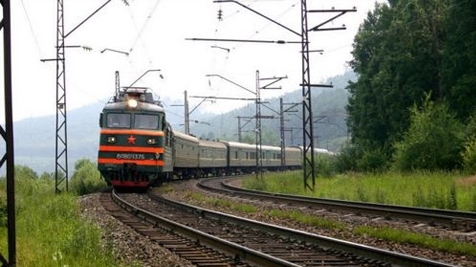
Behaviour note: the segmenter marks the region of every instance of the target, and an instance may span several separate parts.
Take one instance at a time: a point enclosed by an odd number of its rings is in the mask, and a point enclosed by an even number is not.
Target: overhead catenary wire
[[[148,14],[143,24],[140,28],[138,31],[138,29],[136,19],[134,15],[130,6],[129,5],[129,10],[130,18],[136,31],[136,37],[134,41],[132,43],[129,49],[129,53],[132,53],[135,49],[136,46],[139,41],[141,45],[144,53],[145,53],[150,67],[152,67],[152,60],[149,54],[145,44],[142,38],[144,32],[148,26],[156,11],[159,5],[162,1],[160,0],[156,0],[153,7],[149,13]]]
[[[40,58],[43,58],[43,53],[41,48],[39,44],[38,38],[36,34],[36,32],[31,21],[29,14],[25,5],[24,0],[21,0],[22,7],[26,17],[29,27],[30,31],[35,42],[36,47],[40,56]]]

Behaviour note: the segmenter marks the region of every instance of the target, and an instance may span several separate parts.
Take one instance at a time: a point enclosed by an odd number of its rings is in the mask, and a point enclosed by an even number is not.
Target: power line
[[[38,39],[37,37],[29,16],[28,12],[24,3],[24,0],[21,0],[21,2],[26,18],[32,35],[35,42],[35,44],[40,55],[41,58],[43,54],[41,48],[39,44]]]

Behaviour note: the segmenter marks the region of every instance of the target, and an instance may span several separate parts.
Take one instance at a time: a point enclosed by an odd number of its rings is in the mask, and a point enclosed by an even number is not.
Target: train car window
[[[159,128],[159,117],[158,115],[150,114],[135,114],[134,119],[134,128],[139,129],[149,129],[153,130]]]
[[[107,116],[107,127],[110,128],[130,128],[131,124],[131,120],[130,115],[129,113],[108,113]]]

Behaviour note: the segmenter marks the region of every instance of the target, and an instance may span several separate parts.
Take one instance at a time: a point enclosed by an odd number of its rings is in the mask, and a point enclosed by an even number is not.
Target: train
[[[127,87],[116,90],[115,95],[106,103],[99,116],[100,133],[97,165],[103,179],[114,188],[120,188],[147,189],[173,179],[184,179],[252,173],[257,170],[257,152],[256,145],[231,141],[213,140],[206,140],[174,130],[167,121],[165,109],[159,100],[155,99],[151,89],[143,87]],[[261,148],[260,167],[262,171],[270,171],[288,169],[298,169],[302,167],[302,149],[298,147],[285,147],[283,160],[281,147],[263,145]]]

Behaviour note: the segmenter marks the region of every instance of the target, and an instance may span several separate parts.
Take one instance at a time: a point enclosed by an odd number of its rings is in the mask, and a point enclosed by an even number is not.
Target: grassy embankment
[[[264,175],[264,180],[258,180],[254,175],[244,180],[243,186],[252,189],[292,194],[299,194],[317,197],[321,197],[412,206],[420,206],[436,208],[447,208],[476,211],[476,177],[463,177],[459,175],[450,173],[418,173],[409,175],[395,174],[346,175],[332,178],[316,178],[316,191],[312,192],[304,190],[302,172],[288,172],[286,173],[268,173]],[[184,192],[184,195],[198,205],[209,205],[245,213],[260,213],[266,216],[279,217],[322,228],[335,230],[339,232],[347,228],[354,234],[363,235],[404,244],[411,244],[436,250],[470,256],[476,256],[476,244],[458,242],[448,239],[441,239],[430,236],[409,231],[385,227],[375,228],[368,226],[352,226],[352,228],[336,220],[322,218],[306,214],[298,210],[289,211],[271,208],[265,211],[259,211],[259,208],[253,205],[213,198],[205,194],[193,192]],[[171,190],[164,186],[163,191]]]
[[[112,244],[101,245],[101,230],[80,217],[80,209],[76,195],[68,193],[54,195],[54,179],[32,179],[16,178],[16,192],[16,260],[17,266],[27,267],[76,266],[122,266],[114,260]],[[8,259],[6,218],[4,213],[0,228],[0,252]],[[5,180],[0,178],[0,212],[5,206]]]
[[[331,178],[317,178],[314,192],[304,189],[304,185],[302,172],[291,172],[289,173],[274,173],[266,174],[265,179],[261,180],[251,177],[244,180],[243,186],[247,188],[283,193],[307,195],[309,196],[399,205],[471,211],[476,211],[476,176],[469,177],[454,173],[429,173],[423,172],[408,174],[391,173],[379,174],[351,174],[338,176]],[[476,256],[476,244],[457,242],[452,240],[435,238],[428,235],[387,227],[375,228],[368,226],[357,226],[352,229],[353,233],[405,244],[411,244],[432,249],[465,255]],[[284,212],[275,212],[276,216],[292,218],[300,222],[309,221],[308,215]],[[339,222],[319,222],[321,226],[328,225],[332,228],[338,228],[343,227]]]
[[[453,173],[429,173],[423,172],[408,174],[391,173],[377,174],[353,174],[341,175],[330,178],[317,177],[314,193],[304,189],[303,177],[302,172],[286,172],[284,173],[268,173],[263,181],[250,177],[244,181],[243,186],[247,188],[283,193],[309,195],[309,196],[389,204],[459,210],[476,211],[476,176],[467,177]]]

